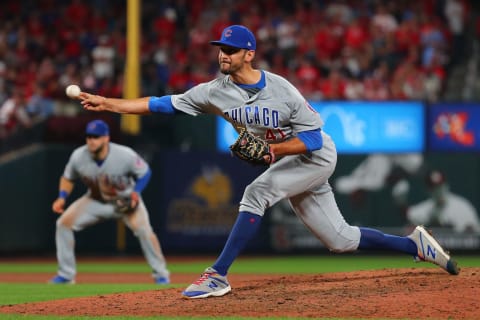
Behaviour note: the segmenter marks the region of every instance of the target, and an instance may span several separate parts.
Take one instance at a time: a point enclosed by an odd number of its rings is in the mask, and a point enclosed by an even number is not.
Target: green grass
[[[319,256],[298,256],[250,257],[237,259],[229,272],[234,273],[265,273],[272,274],[284,273],[299,274],[337,272],[344,272],[360,270],[370,270],[392,268],[438,268],[433,265],[425,263],[415,264],[410,258],[403,256],[368,256],[361,254],[354,254],[336,255],[332,254]],[[86,283],[69,286],[60,286],[38,283],[0,283],[0,305],[5,305],[39,301],[45,301],[66,298],[100,295],[114,293],[153,290],[160,290],[159,286],[152,284],[94,284]],[[97,263],[93,261],[84,262],[80,260],[78,264],[78,272],[119,273],[150,273],[148,265],[142,261],[129,263],[109,262],[102,261]],[[41,263],[0,262],[0,273],[45,273],[45,280],[55,274],[57,266],[55,261]],[[169,263],[169,268],[172,273],[199,273],[206,267],[213,263],[213,259],[197,259],[192,262],[172,259]],[[11,315],[0,314],[0,319],[32,319],[36,320],[49,319],[143,319],[168,319],[160,317],[151,318],[145,317],[67,317]],[[457,256],[457,261],[461,267],[480,267],[480,256]],[[176,287],[182,288],[187,283],[165,286],[169,288]],[[243,318],[233,317],[227,319],[245,319]],[[187,317],[175,318],[178,319],[192,319]],[[209,319],[207,318],[194,318],[198,319]]]
[[[418,264],[412,263],[413,259],[403,256],[369,256],[361,254],[349,254],[337,255],[333,254],[318,256],[287,256],[238,258],[229,272],[234,273],[306,273],[345,272],[359,270],[366,270],[392,268],[407,268],[419,266],[423,268],[438,268],[434,265],[425,263]],[[149,268],[145,262],[117,263],[107,263],[103,261],[98,263],[92,262],[78,262],[78,273],[90,272],[101,273],[149,273]],[[54,274],[58,266],[53,262],[35,263],[0,262],[0,273],[39,273]],[[169,268],[172,273],[199,273],[212,264],[214,260],[197,260],[190,262],[169,262]],[[467,267],[480,267],[480,256],[469,256],[455,256],[460,266]]]
[[[92,284],[88,283],[73,285],[55,285],[36,283],[0,283],[0,305],[5,305],[23,303],[28,302],[45,301],[66,298],[89,296],[125,292],[133,292],[159,289],[159,286],[154,284]],[[168,288],[181,286],[179,285],[169,285]]]

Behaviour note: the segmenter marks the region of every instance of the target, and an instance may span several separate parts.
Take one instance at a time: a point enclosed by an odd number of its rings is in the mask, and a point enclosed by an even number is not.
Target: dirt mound
[[[67,299],[54,301],[5,306],[0,307],[0,313],[75,316],[204,316],[225,317],[229,316],[270,317],[329,317],[433,319],[480,319],[479,301],[480,293],[480,268],[463,268],[459,276],[451,276],[439,269],[421,269],[415,268],[312,275],[285,275],[281,276],[255,275],[230,275],[229,280],[233,288],[232,292],[224,297],[203,299],[186,299],[181,297],[182,288],[178,288]],[[197,275],[182,275],[172,278],[173,283],[187,283],[195,279]],[[88,282],[89,275],[84,275],[78,280]],[[104,282],[110,281],[103,276],[95,278]],[[117,275],[120,280],[124,275]]]

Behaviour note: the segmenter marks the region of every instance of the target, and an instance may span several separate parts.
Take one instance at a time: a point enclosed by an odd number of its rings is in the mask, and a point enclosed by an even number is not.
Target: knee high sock
[[[406,237],[402,237],[393,235],[385,234],[378,230],[369,228],[360,227],[361,235],[360,241],[358,249],[386,249],[398,251],[406,253],[415,256],[417,255],[417,247],[415,243],[410,238]]]
[[[260,226],[262,217],[259,215],[246,212],[240,212],[221,253],[212,267],[221,275],[226,275],[232,263],[244,248],[248,242],[255,234]]]

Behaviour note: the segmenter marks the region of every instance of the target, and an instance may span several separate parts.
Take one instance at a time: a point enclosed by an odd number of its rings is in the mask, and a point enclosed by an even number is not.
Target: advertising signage
[[[427,135],[429,150],[434,151],[476,151],[480,150],[480,104],[468,103],[440,103],[429,106],[429,112],[427,128]]]
[[[418,102],[358,102],[330,101],[326,102],[310,101],[312,107],[318,111],[325,123],[324,129],[334,140],[339,153],[350,154],[373,153],[400,153],[423,152],[425,147],[425,117],[423,104]],[[235,141],[237,134],[230,124],[220,117],[217,121],[217,149],[222,152],[229,152],[228,146]]]

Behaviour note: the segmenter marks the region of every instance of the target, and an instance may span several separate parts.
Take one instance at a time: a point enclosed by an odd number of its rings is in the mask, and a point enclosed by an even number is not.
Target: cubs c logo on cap
[[[252,50],[256,50],[256,40],[254,35],[247,27],[240,25],[233,25],[228,27],[227,27],[222,31],[222,35],[220,40],[215,41],[211,41],[210,44],[218,46],[228,46],[243,49]]]

